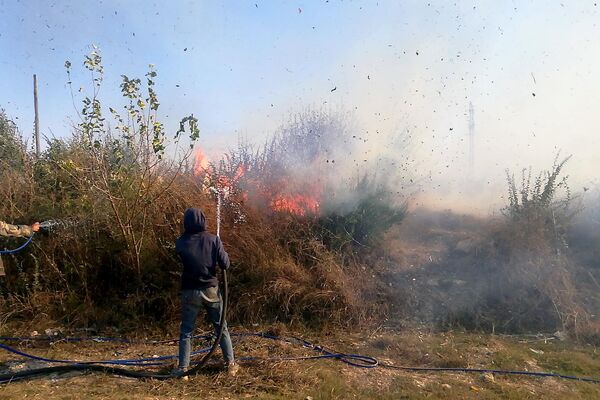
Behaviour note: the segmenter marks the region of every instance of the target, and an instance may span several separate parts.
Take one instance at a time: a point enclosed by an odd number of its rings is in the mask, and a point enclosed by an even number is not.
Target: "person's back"
[[[184,234],[176,241],[176,250],[183,263],[183,269],[181,285],[182,289],[181,303],[182,311],[182,319],[180,331],[179,360],[179,366],[175,371],[176,375],[186,371],[190,366],[191,339],[195,326],[197,315],[200,309],[204,308],[207,314],[207,318],[213,325],[216,333],[220,329],[221,323],[220,319],[222,308],[222,302],[218,287],[217,273],[216,266],[227,269],[230,264],[229,258],[218,236],[208,233],[205,215],[199,209],[189,208],[184,212]],[[235,375],[238,367],[234,360],[233,349],[226,322],[223,322],[220,345],[226,365],[230,374]]]
[[[199,209],[191,208],[184,213],[184,234],[177,240],[176,249],[183,263],[182,286],[182,290],[186,290],[205,289],[211,287],[218,287],[218,282],[216,276],[216,269],[217,265],[224,269],[229,268],[229,259],[218,236],[212,234],[206,231],[207,226],[205,216]]]

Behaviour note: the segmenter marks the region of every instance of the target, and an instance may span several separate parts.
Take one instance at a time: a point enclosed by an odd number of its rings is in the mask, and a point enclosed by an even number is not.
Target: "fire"
[[[202,149],[198,148],[194,154],[194,174],[204,180],[205,187],[214,186],[218,187],[226,197],[234,195],[239,200],[253,204],[266,204],[269,209],[275,212],[281,212],[293,214],[299,216],[318,216],[320,211],[321,187],[314,182],[306,184],[301,182],[291,183],[289,179],[282,177],[275,182],[267,180],[263,177],[249,170],[246,164],[241,163],[229,172],[215,171]]]
[[[247,169],[245,165],[241,164],[237,168],[233,176],[229,177],[225,175],[220,175],[217,179],[218,186],[224,188],[228,188],[226,187],[232,188],[240,179],[246,173]]]
[[[242,164],[240,164],[236,170],[236,172],[234,175],[232,180],[235,182],[236,182],[247,172],[247,168],[246,165]]]
[[[194,174],[197,176],[202,174],[208,171],[209,163],[209,161],[202,150],[202,149],[198,148],[195,152],[194,159]]]
[[[306,195],[296,194],[285,197],[280,195],[271,200],[270,204],[270,208],[275,211],[283,212],[287,212],[301,216],[312,215],[317,215],[319,212],[319,201],[314,197]]]

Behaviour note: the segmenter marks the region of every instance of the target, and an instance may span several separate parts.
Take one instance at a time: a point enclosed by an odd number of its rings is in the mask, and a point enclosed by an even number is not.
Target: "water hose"
[[[32,234],[27,240],[24,244],[17,248],[12,250],[0,250],[0,255],[14,254],[22,250],[26,247],[32,242],[34,234],[32,232]]]
[[[71,219],[63,219],[61,220],[48,220],[40,223],[40,228],[49,231],[59,227],[65,228],[69,226],[75,225],[78,223]],[[11,250],[0,250],[0,255],[14,254],[19,252],[28,246],[32,242],[35,232],[32,232],[32,234],[27,240],[24,244],[15,249]]]
[[[79,371],[86,372],[101,372],[116,375],[141,379],[148,378],[158,379],[162,380],[174,378],[178,378],[194,374],[204,367],[215,351],[221,340],[226,320],[228,300],[228,283],[226,270],[222,268],[222,298],[221,313],[216,337],[212,345],[206,355],[192,368],[182,372],[165,374],[158,373],[151,371],[130,370],[122,368],[106,365],[104,364],[130,365],[128,364],[111,361],[103,363],[75,363],[68,365],[41,368],[18,372],[0,375],[0,384],[42,375]],[[220,191],[215,188],[210,188],[217,194],[217,236],[220,236],[221,212],[222,199]],[[14,250],[4,252],[0,254],[12,254],[21,250],[31,243],[33,237],[33,233],[24,245]],[[44,227],[49,227],[59,224],[61,221],[48,221],[43,223]],[[6,349],[7,346],[0,346]],[[153,365],[147,363],[143,365]]]
[[[187,371],[178,374],[164,373],[160,373],[152,371],[134,370],[97,363],[76,362],[68,365],[45,367],[16,372],[11,372],[4,374],[0,374],[0,384],[13,382],[56,373],[79,372],[98,372],[126,377],[142,379],[149,379],[147,378],[162,380],[177,378],[197,373],[202,368],[203,368],[213,354],[220,341],[226,321],[226,315],[228,298],[227,277],[226,270],[222,270],[223,284],[222,282],[223,302],[221,312],[220,322],[215,340],[208,352],[195,366]],[[0,347],[6,350],[8,346],[1,345]],[[66,360],[51,360],[55,361],[69,362]],[[119,365],[131,365],[126,363],[119,363]],[[19,352],[24,356],[26,353]],[[114,365],[115,362],[108,361]]]
[[[197,373],[206,363],[210,358],[220,343],[222,337],[224,326],[226,325],[226,321],[228,301],[228,285],[226,269],[222,269],[222,299],[220,320],[215,340],[209,351],[197,365],[190,369],[178,375],[182,377]],[[215,188],[211,188],[217,196],[216,233],[217,237],[220,238],[221,212],[222,198],[219,190]]]
[[[255,357],[244,357],[237,359],[241,362],[258,360],[274,362],[287,361],[303,361],[323,359],[329,359],[341,361],[351,366],[361,368],[382,368],[414,372],[453,373],[491,373],[495,375],[503,375],[537,377],[543,378],[548,377],[589,383],[600,384],[600,379],[596,378],[567,375],[553,372],[543,372],[478,368],[427,367],[405,366],[379,362],[375,357],[357,354],[343,353],[314,344],[306,340],[294,337],[286,338],[258,332],[260,333],[232,333],[232,336],[243,337],[257,337],[285,342],[290,344],[299,343],[304,347],[316,351],[319,355],[307,356],[259,358]],[[87,362],[48,359],[31,355],[1,344],[0,348],[25,357],[41,361],[73,363],[73,365],[41,368],[19,373],[0,375],[0,384],[56,373],[78,371],[86,372],[90,371],[101,372],[136,378],[148,378],[165,379],[175,377],[171,375],[164,375],[139,371],[133,371],[121,368],[99,365],[101,363],[118,363],[129,366],[152,365],[165,365],[167,359],[177,358],[174,356],[166,356],[150,358],[123,360],[96,361],[89,365],[83,365]],[[129,341],[123,339],[109,338],[66,338],[62,340],[74,342],[86,340],[99,341],[116,341],[128,343]],[[0,341],[29,340],[53,340],[50,338],[28,338],[0,337]],[[178,340],[168,340],[164,341],[151,341],[142,343],[159,344],[174,342]],[[196,351],[194,355],[211,351],[207,348]],[[203,364],[209,359],[205,357],[197,364]],[[201,335],[200,338],[208,338]],[[188,373],[194,373],[191,369]]]

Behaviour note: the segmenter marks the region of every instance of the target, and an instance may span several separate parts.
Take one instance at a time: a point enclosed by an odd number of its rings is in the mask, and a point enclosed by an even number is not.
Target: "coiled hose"
[[[37,368],[24,371],[0,374],[0,384],[13,382],[56,373],[79,372],[98,372],[126,377],[144,379],[153,379],[164,380],[178,378],[196,373],[204,367],[213,354],[220,342],[226,321],[228,298],[228,289],[227,272],[223,268],[222,273],[222,286],[223,302],[221,311],[220,322],[215,340],[206,355],[192,368],[182,373],[172,374],[158,373],[153,371],[133,370],[107,365],[84,363],[75,363],[67,365]],[[6,348],[6,346],[1,347]]]
[[[216,337],[211,347],[197,351],[193,354],[207,353],[192,369],[180,374],[162,374],[150,371],[130,370],[113,365],[136,366],[148,366],[165,365],[168,359],[177,358],[173,356],[166,356],[155,358],[149,358],[125,360],[113,360],[89,362],[78,362],[66,360],[55,360],[30,355],[0,343],[0,348],[18,355],[41,361],[67,363],[67,365],[40,368],[0,375],[0,384],[24,380],[56,373],[62,373],[78,371],[85,372],[99,372],[133,378],[145,379],[149,378],[162,380],[180,377],[197,373],[208,361],[216,349],[221,339],[226,319],[228,296],[227,272],[223,269],[223,282],[222,286],[223,302],[221,313],[221,322]],[[293,343],[299,343],[304,347],[315,351],[319,354],[312,356],[288,357],[274,357],[265,360],[274,361],[301,361],[323,359],[335,359],[354,367],[365,368],[384,368],[415,372],[490,373],[498,375],[527,376],[532,377],[549,377],[591,383],[600,384],[600,379],[588,377],[565,375],[552,372],[545,372],[468,368],[451,368],[404,366],[380,362],[375,358],[367,355],[341,353],[334,350],[319,346],[300,338],[284,338],[264,333],[235,333],[231,336],[245,337],[251,336]],[[107,341],[129,343],[134,343],[126,339],[110,338],[68,338],[63,340],[74,342],[88,340]],[[145,342],[149,344],[173,343],[177,340],[162,340]],[[15,337],[2,337],[3,341],[24,339]],[[239,361],[247,361],[256,360],[256,357],[243,357]],[[204,338],[209,336],[196,336]],[[41,338],[39,340],[49,340]]]

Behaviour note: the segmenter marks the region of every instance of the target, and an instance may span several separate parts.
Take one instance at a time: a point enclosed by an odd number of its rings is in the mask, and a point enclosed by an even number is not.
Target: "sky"
[[[600,125],[600,14],[596,1],[338,1],[113,1],[28,1],[0,0],[0,106],[16,122],[24,136],[30,137],[33,130],[32,74],[38,75],[41,131],[46,136],[67,137],[90,79],[81,64],[92,44],[100,48],[106,72],[101,97],[105,105],[123,104],[119,96],[120,75],[143,77],[150,63],[156,65],[160,113],[169,131],[175,132],[179,119],[191,113],[200,120],[201,145],[208,154],[216,155],[241,136],[258,142],[288,119],[289,115],[307,109],[344,110],[351,113],[362,136],[371,140],[364,147],[364,158],[395,152],[389,142],[396,132],[404,132],[413,138],[410,154],[390,154],[409,162],[422,187],[419,201],[437,206],[492,212],[503,202],[505,168],[517,173],[531,165],[536,171],[550,168],[556,153],[573,156],[566,169],[575,192],[600,181],[600,142],[597,130]],[[469,164],[469,103],[474,109],[474,165]],[[67,59],[73,63],[74,101],[68,86],[64,64]]]

